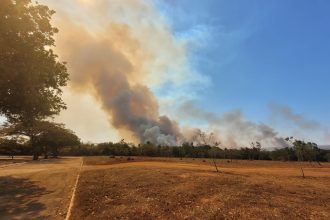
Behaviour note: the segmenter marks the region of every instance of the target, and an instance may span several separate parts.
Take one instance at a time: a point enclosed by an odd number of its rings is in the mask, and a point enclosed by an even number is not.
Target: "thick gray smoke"
[[[133,76],[137,74],[136,69],[120,50],[114,48],[111,41],[99,41],[93,38],[86,33],[79,29],[75,31],[73,36],[66,39],[73,39],[66,43],[70,45],[66,50],[66,54],[69,62],[69,66],[72,73],[72,85],[80,90],[89,90],[93,93],[102,106],[103,110],[107,112],[112,123],[115,128],[125,131],[130,131],[134,137],[143,142],[150,141],[157,144],[175,144],[178,137],[181,136],[177,125],[165,116],[160,116],[159,113],[157,100],[148,87],[134,80]],[[112,29],[117,28],[114,25]]]
[[[165,26],[159,20],[157,26],[150,24],[140,28],[138,32],[131,26],[136,22],[133,18],[127,17],[121,22],[112,17],[108,22],[101,19],[99,15],[94,15],[95,9],[89,15],[97,21],[105,24],[97,31],[92,27],[82,25],[64,16],[66,21],[60,21],[61,34],[57,40],[61,58],[67,61],[71,77],[71,85],[76,91],[91,93],[101,105],[113,127],[120,131],[120,135],[137,142],[150,142],[163,145],[175,145],[181,136],[178,125],[167,117],[159,114],[158,101],[149,88],[147,80],[151,83],[155,83],[149,75],[151,70],[159,70],[153,75],[162,73],[161,68],[167,68],[166,63],[171,63],[165,58],[156,57],[160,54],[177,53],[179,61],[183,55],[180,47],[175,44]],[[124,11],[123,17],[136,13],[140,16],[144,14],[146,21],[151,22],[154,15],[149,7],[141,1],[124,1],[120,5],[117,0],[111,4],[105,1],[100,5],[89,2],[93,7],[106,7],[110,11],[99,10],[109,13],[120,9]],[[154,45],[153,36],[164,43],[167,47]],[[158,67],[156,62],[161,62]],[[102,18],[107,17],[105,13]],[[143,36],[138,36],[143,32]]]
[[[252,141],[256,141],[261,142],[263,146],[270,147],[283,147],[288,145],[284,139],[278,136],[278,133],[274,131],[274,129],[264,124],[259,124],[248,120],[244,118],[243,114],[239,110],[226,113],[221,116],[216,115],[212,113],[204,111],[204,110],[197,107],[191,102],[185,102],[180,108],[178,112],[182,112],[182,117],[188,117],[191,119],[199,119],[207,122],[209,132],[216,134],[216,138],[225,146],[230,147],[237,147],[248,146]],[[191,136],[191,132],[195,132],[193,128],[184,134],[187,136]]]

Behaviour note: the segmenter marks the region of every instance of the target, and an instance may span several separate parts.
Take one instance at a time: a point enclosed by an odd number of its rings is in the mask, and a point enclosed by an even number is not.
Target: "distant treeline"
[[[126,143],[122,141],[123,142],[115,143],[110,142],[98,144],[82,144],[79,146],[65,148],[61,151],[63,155],[81,156],[96,156],[100,155],[127,156],[139,156],[162,157],[172,157],[207,158],[232,159],[255,160],[271,160],[294,161],[330,161],[330,150],[319,149],[315,144],[301,142],[291,147],[288,147],[271,150],[262,149],[259,143],[250,147],[234,148],[235,149],[223,148],[207,145],[203,145],[195,146],[190,143],[185,143],[180,146],[158,146],[150,143],[135,145]]]
[[[223,148],[215,146],[205,145],[195,145],[191,143],[185,143],[180,146],[158,146],[148,142],[144,144],[135,145],[121,141],[122,142],[114,143],[110,142],[97,144],[82,144],[70,147],[65,147],[60,149],[60,154],[67,156],[99,156],[103,155],[108,156],[139,156],[162,157],[175,157],[179,158],[183,157],[196,158],[217,158],[221,159],[264,160],[300,161],[330,161],[330,150],[321,149],[315,144],[310,142],[306,143],[302,141],[294,141],[291,147],[287,147],[270,150],[262,149],[261,145],[257,142],[251,144],[251,147],[231,148]],[[14,143],[9,147],[7,142],[7,146],[0,146],[0,155],[26,155],[31,154],[32,150],[31,147]]]

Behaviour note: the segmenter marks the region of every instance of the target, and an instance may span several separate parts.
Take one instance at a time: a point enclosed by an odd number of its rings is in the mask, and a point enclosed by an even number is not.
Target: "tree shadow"
[[[35,182],[25,178],[18,178],[10,176],[0,177],[0,218],[3,219],[47,219],[51,216],[45,216],[40,213],[46,209],[46,206],[37,200],[43,195],[47,194],[52,192],[46,190],[46,188],[38,186]]]

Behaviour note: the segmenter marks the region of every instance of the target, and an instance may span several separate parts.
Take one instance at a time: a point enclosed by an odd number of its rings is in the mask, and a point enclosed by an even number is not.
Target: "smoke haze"
[[[307,119],[300,115],[293,112],[289,107],[273,104],[271,105],[270,106],[271,112],[273,117],[280,117],[292,123],[296,126],[301,129],[308,129],[306,130],[317,129],[322,128],[322,126],[319,122]]]
[[[272,120],[285,126],[287,130],[291,130],[293,136],[300,139],[306,139],[309,141],[313,141],[314,139],[318,139],[318,141],[324,144],[329,143],[330,139],[330,133],[329,128],[325,125],[319,122],[312,119],[306,117],[293,111],[290,107],[284,105],[274,104],[270,104],[269,107],[271,112],[271,116]]]
[[[210,112],[205,111],[197,107],[191,102],[186,102],[180,107],[178,112],[182,114],[181,116],[190,118],[199,119],[207,122],[208,126],[208,131],[216,134],[217,138],[224,146],[231,147],[236,147],[249,146],[249,143],[257,141],[262,143],[264,146],[273,147],[280,147],[287,146],[286,142],[283,138],[279,137],[277,132],[272,128],[264,124],[260,124],[247,120],[239,110],[228,112],[220,116]]]

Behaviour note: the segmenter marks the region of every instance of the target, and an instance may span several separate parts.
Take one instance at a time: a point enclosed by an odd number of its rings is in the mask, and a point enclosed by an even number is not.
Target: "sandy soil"
[[[321,166],[308,163],[298,163],[262,161],[218,161],[220,173],[216,173],[208,160],[194,159],[177,160],[177,159],[159,160],[152,158],[136,158],[132,161],[128,161],[124,158],[120,159],[111,159],[104,157],[85,158],[86,162],[79,181],[76,196],[77,200],[73,208],[72,219],[330,219],[330,167],[327,162]],[[302,179],[300,167],[304,167],[306,177]]]
[[[26,163],[3,167],[0,167],[0,219],[64,219],[66,214],[69,202],[72,194],[72,190],[82,158],[64,158],[60,159],[52,159],[35,162],[29,161]]]

